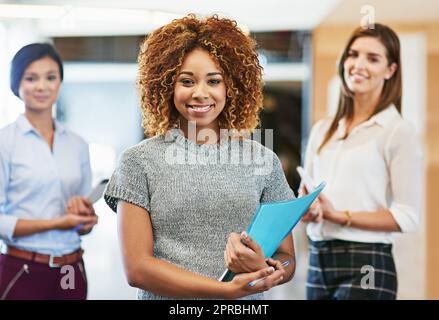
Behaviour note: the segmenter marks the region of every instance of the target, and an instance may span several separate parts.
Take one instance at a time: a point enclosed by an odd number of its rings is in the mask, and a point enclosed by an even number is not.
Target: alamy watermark
[[[62,274],[66,274],[61,278],[61,282],[60,285],[63,290],[74,290],[75,288],[75,270],[73,266],[71,265],[65,265],[61,267],[60,272]]]
[[[361,269],[361,274],[366,274],[361,278],[361,282],[360,284],[362,289],[368,290],[371,289],[375,289],[375,270],[373,266],[369,265],[363,265]]]
[[[375,9],[373,6],[369,5],[365,5],[361,7],[360,11],[361,15],[363,15],[360,22],[360,26],[364,29],[375,29]]]
[[[165,152],[165,160],[168,165],[203,165],[222,164],[252,166],[254,175],[265,175],[270,174],[273,168],[274,154],[271,150],[273,149],[273,129],[256,129],[251,132],[249,130],[221,129],[218,137],[217,131],[210,129],[202,129],[197,132],[195,123],[189,121],[187,139],[182,139],[186,145],[171,143],[167,148]],[[173,129],[168,131],[165,137],[165,141],[173,142],[178,136],[183,137],[184,133],[179,129]],[[194,142],[202,142],[199,144]]]

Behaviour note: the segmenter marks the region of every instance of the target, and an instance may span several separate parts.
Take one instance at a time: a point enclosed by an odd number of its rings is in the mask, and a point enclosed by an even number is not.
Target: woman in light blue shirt
[[[65,128],[52,118],[52,107],[56,100],[63,77],[62,62],[58,54],[51,45],[43,43],[34,43],[26,46],[19,50],[12,60],[11,73],[11,88],[14,94],[24,102],[26,112],[13,123],[0,130],[0,238],[4,243],[3,253],[0,257],[0,299],[86,299],[87,285],[80,244],[80,235],[89,233],[97,222],[97,217],[90,202],[85,196],[90,191],[91,175],[88,147],[85,141]]]

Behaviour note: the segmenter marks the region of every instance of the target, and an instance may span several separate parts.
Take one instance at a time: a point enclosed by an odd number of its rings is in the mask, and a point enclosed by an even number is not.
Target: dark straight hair
[[[10,87],[13,93],[19,98],[19,86],[23,75],[28,66],[33,62],[37,60],[41,59],[45,57],[49,57],[54,60],[57,64],[59,68],[60,76],[62,82],[63,78],[63,64],[60,55],[52,45],[48,43],[33,43],[23,47],[16,53],[11,62],[10,83]]]
[[[389,67],[394,62],[397,66],[395,72],[390,79],[385,81],[378,103],[374,111],[370,117],[380,112],[388,107],[393,103],[400,114],[401,113],[402,80],[400,54],[400,44],[399,39],[395,32],[387,26],[376,23],[373,28],[368,28],[358,27],[352,34],[347,43],[338,64],[338,75],[342,82],[340,97],[338,103],[338,108],[335,116],[317,152],[320,153],[325,144],[328,142],[337,129],[339,121],[345,117],[352,120],[354,109],[354,93],[350,91],[344,78],[344,63],[348,56],[351,46],[355,40],[361,37],[372,37],[377,39],[383,44],[386,49],[386,55]]]

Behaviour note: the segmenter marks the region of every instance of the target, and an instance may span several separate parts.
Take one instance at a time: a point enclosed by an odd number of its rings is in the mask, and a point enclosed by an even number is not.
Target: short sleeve
[[[148,183],[147,176],[145,170],[145,166],[142,162],[141,155],[138,150],[132,148],[123,153],[115,170],[108,184],[104,193],[104,198],[108,206],[115,212],[117,212],[117,205],[119,200],[125,201],[143,208],[150,212],[150,205]]]
[[[273,202],[289,200],[295,198],[294,192],[291,189],[287,181],[279,159],[275,153],[271,152],[273,156],[272,157],[272,163],[273,165],[270,172],[266,177],[265,184],[262,194],[261,198],[261,202]]]

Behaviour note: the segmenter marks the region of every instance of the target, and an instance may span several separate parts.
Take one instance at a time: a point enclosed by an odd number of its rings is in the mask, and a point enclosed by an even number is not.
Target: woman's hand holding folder
[[[322,193],[320,193],[317,199],[313,203],[310,207],[306,214],[302,218],[302,222],[319,222],[324,219],[336,223],[340,223],[339,220],[341,220],[342,225],[345,217],[343,213],[340,218],[340,216],[335,209],[331,201]],[[304,195],[308,194],[307,187],[303,185],[300,191],[300,195]]]
[[[224,258],[228,269],[236,274],[246,272],[253,272],[265,268],[269,266],[265,261],[264,253],[258,244],[244,231],[240,234],[234,232],[230,234],[228,240],[224,254]]]
[[[310,207],[301,220],[304,222],[320,222],[323,218],[323,213],[319,199],[320,198],[317,198]],[[305,185],[302,185],[302,188],[300,189],[299,196],[301,196],[305,195],[309,193]]]
[[[266,291],[278,285],[284,278],[285,270],[281,269],[276,270],[275,267],[270,266],[262,269],[255,272],[247,273],[242,273],[238,274],[234,277],[232,281],[224,283],[224,285],[230,286],[230,296],[226,298],[234,299],[242,297],[247,295],[254,294],[261,292]],[[252,287],[248,284],[253,282],[255,283]],[[260,279],[264,279],[264,281],[257,281]]]
[[[280,261],[271,258],[266,259],[260,246],[245,231],[240,234],[238,233],[231,233],[228,240],[224,254],[225,261],[228,269],[237,274],[230,283],[233,285],[241,286],[243,279],[246,286],[245,290],[258,290],[255,292],[265,291],[270,289],[275,286],[280,285],[286,276],[286,272]],[[264,269],[271,273],[267,276],[262,276],[250,280],[249,276],[260,273],[264,273]]]

